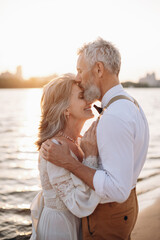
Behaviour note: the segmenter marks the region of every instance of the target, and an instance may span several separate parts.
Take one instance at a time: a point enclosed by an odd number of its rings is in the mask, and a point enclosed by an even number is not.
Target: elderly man
[[[136,191],[135,189],[137,180],[146,158],[149,140],[149,131],[147,121],[142,109],[134,99],[124,91],[118,77],[120,69],[121,61],[120,52],[110,43],[100,38],[92,43],[85,44],[78,52],[79,56],[77,63],[77,76],[76,81],[84,90],[84,96],[87,101],[92,101],[97,99],[101,101],[103,110],[101,117],[97,125],[97,141],[99,156],[99,170],[92,169],[75,160],[70,154],[65,144],[55,146],[49,139],[42,146],[41,152],[44,158],[57,165],[66,168],[82,180],[89,186],[95,190],[97,194],[104,198],[106,203],[99,204],[94,213],[82,220],[83,232],[83,240],[93,239],[100,240],[104,239],[111,240],[115,240],[122,239],[127,240],[131,239],[131,234],[137,218],[138,210]],[[87,132],[82,141],[82,148],[84,151],[85,157],[95,155],[96,151],[94,145],[87,143],[88,134]]]

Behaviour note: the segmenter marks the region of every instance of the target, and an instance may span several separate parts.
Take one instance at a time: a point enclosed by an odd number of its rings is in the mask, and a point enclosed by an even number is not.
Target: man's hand
[[[66,142],[58,140],[58,141],[60,144],[59,145],[55,143],[54,143],[50,140],[46,140],[42,145],[40,151],[40,155],[46,160],[52,163],[53,163],[58,166],[68,169],[69,166],[68,165],[74,160],[71,155],[70,152],[69,148]]]
[[[89,156],[98,156],[97,140],[96,137],[96,130],[98,121],[94,121],[96,122],[93,122],[91,126],[86,132],[82,138],[81,140],[81,144],[80,145],[84,153],[86,159]]]
[[[69,148],[67,144],[67,143],[64,142],[59,140],[57,141],[61,144],[59,145],[54,143],[50,140],[46,140],[42,145],[40,151],[40,155],[46,160],[60,167],[62,167],[66,169],[71,172],[83,181],[89,186],[93,189],[94,189],[93,183],[93,179],[95,172],[95,170],[88,167],[84,165],[71,156]]]

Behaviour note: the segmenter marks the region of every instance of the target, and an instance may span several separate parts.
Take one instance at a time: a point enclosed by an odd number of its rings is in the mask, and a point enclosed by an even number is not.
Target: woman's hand
[[[81,143],[80,145],[82,150],[83,150],[85,157],[86,159],[89,156],[98,156],[97,140],[96,137],[96,130],[98,121],[94,121],[96,122],[93,122],[90,128],[86,131],[84,135],[81,139]]]

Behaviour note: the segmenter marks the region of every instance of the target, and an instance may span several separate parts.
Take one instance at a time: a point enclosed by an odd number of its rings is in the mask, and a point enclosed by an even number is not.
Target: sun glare
[[[56,73],[72,72],[76,72],[76,50],[85,42],[91,41],[100,36],[114,43],[119,48],[122,55],[122,61],[121,78],[125,80],[130,79],[138,80],[137,78],[148,72],[155,71],[160,77],[159,62],[160,51],[159,47],[160,35],[158,29],[160,4],[156,1],[149,1],[145,2],[136,0],[132,2],[125,0],[120,1],[114,0],[110,1],[100,0],[99,5],[97,1],[86,0],[77,1],[71,0],[67,1],[61,0],[35,0],[33,1],[29,0],[25,1],[17,0],[11,1],[5,0],[1,0],[0,5],[0,24],[2,39],[1,37],[0,53],[1,57],[0,62],[0,72],[8,70],[15,73],[16,66],[21,65],[23,70],[23,77],[28,78],[34,76],[45,76]]]

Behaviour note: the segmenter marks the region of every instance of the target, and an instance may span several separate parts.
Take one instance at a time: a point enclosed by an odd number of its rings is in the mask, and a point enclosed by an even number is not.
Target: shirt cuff
[[[95,190],[95,191],[101,198],[105,198],[106,196],[104,192],[104,186],[106,174],[105,171],[101,170],[97,170],[93,178],[93,183]]]

